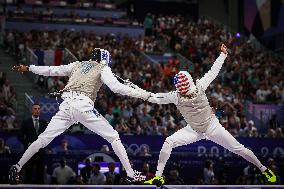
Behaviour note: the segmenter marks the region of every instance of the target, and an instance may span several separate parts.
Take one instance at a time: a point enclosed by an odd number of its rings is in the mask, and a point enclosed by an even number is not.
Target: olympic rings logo
[[[129,153],[135,155],[139,154],[142,148],[146,148],[145,147],[150,151],[150,149],[149,145],[145,144],[140,144],[142,145],[136,144],[131,144],[128,146],[127,144],[123,144],[128,154]]]
[[[59,104],[58,106],[57,102],[51,103],[46,102],[48,103],[40,103],[41,110],[40,108],[41,113],[46,114],[55,114],[58,110]]]

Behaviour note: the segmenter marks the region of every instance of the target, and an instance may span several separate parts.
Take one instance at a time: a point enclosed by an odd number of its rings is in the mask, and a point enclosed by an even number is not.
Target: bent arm
[[[111,67],[105,66],[102,70],[101,74],[101,78],[104,84],[105,84],[115,93],[122,94],[120,95],[125,95],[137,98],[146,99],[150,96],[150,93],[142,89],[135,89],[119,82],[112,72],[110,68]]]
[[[176,92],[172,91],[173,92],[163,93],[155,93],[157,94],[151,93],[151,95],[148,100],[148,101],[152,103],[163,104],[169,104],[171,103],[178,104],[178,98]]]
[[[203,89],[204,90],[208,89],[207,88],[210,84],[217,76],[227,56],[226,54],[222,52],[220,55],[215,61],[212,67],[211,68],[199,81],[200,84]]]
[[[36,74],[46,76],[69,76],[71,72],[73,67],[75,66],[77,62],[72,63],[67,65],[55,66],[39,66],[31,65],[28,70]]]

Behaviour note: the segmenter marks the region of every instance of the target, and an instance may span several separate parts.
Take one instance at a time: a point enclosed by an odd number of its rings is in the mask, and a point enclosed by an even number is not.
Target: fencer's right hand
[[[130,81],[128,79],[125,81],[125,85],[126,85],[136,90],[140,95],[140,97],[137,97],[143,99],[144,101],[149,99],[149,98],[151,95],[151,93],[143,89],[142,89],[138,86],[134,84]]]
[[[221,52],[222,52],[227,55],[228,53],[227,48],[223,43],[221,46]]]
[[[12,70],[22,73],[27,72],[29,71],[29,67],[21,64],[20,65],[16,65],[12,67]]]

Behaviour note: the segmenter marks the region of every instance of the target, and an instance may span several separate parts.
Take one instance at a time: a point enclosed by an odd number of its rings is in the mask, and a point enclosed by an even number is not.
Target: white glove
[[[127,79],[126,81],[125,79],[125,85],[126,85],[134,89],[135,89],[135,93],[137,93],[139,97],[137,98],[140,98],[144,100],[144,101],[149,99],[151,95],[151,93],[143,89],[142,89],[136,85],[132,83],[132,82]]]

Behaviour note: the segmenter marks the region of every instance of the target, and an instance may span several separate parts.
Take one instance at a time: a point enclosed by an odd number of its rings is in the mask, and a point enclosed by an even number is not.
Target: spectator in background
[[[204,183],[205,184],[214,184],[215,182],[214,172],[213,167],[213,162],[210,160],[206,160],[205,163],[205,168],[203,169]]]
[[[74,180],[76,175],[74,171],[67,165],[66,166],[66,161],[63,157],[60,162],[60,166],[56,167],[53,171],[52,176],[52,183],[56,184],[63,185],[69,184],[72,180]]]
[[[175,170],[171,170],[169,173],[168,184],[171,185],[183,185],[184,183],[183,179],[179,176],[179,174],[178,170],[174,169]]]
[[[139,126],[137,126],[135,135],[143,135],[143,132],[141,127]]]
[[[119,101],[115,101],[115,103],[112,109],[112,114],[115,115],[115,114],[120,115],[121,114],[121,110],[120,106]]]
[[[150,135],[151,133],[151,129],[149,125],[149,122],[144,122],[144,124],[142,126],[143,135]]]
[[[126,102],[122,108],[121,112],[122,114],[122,118],[126,119],[130,119],[131,116],[132,118],[133,114],[133,109],[128,102],[127,104]]]
[[[89,158],[88,157],[85,161],[86,166],[84,167],[80,170],[80,174],[82,177],[84,183],[88,183],[89,178],[90,179],[92,172],[93,168],[91,164],[91,159]]]
[[[17,5],[16,11],[15,9],[13,13],[19,16],[24,14],[24,11],[20,5]]]
[[[108,162],[108,167],[109,171],[105,173],[106,179],[106,184],[112,185],[116,185],[119,184],[120,176],[119,174],[115,172],[115,163],[111,162],[109,164]]]
[[[168,131],[166,127],[162,127],[161,126],[160,131],[163,137],[168,137],[169,135]]]
[[[284,138],[284,135],[282,131],[282,128],[278,128],[276,129],[275,130],[276,135],[275,133],[276,137],[277,138]]]
[[[47,122],[44,120],[40,118],[40,105],[36,103],[32,105],[31,110],[31,117],[23,121],[20,130],[18,137],[24,146],[25,149],[27,149],[31,143],[35,141],[41,133],[45,130],[47,126]],[[25,166],[25,172],[24,183],[26,184],[30,184],[34,183],[39,184],[43,184],[44,182],[44,159],[45,149],[40,149],[27,163]],[[35,175],[36,176],[35,181],[33,181],[33,175]]]
[[[47,87],[48,91],[53,92],[59,91],[63,89],[64,87],[64,83],[58,78],[60,77],[48,77],[47,82]]]
[[[157,123],[157,120],[154,118],[153,118],[150,123],[149,128],[151,131],[151,135],[159,135],[158,132],[159,132],[159,128],[160,128]]]
[[[136,117],[132,116],[129,121],[127,125],[128,127],[128,129],[131,129],[129,130],[135,132],[136,131],[136,127],[139,125],[137,121]]]
[[[144,24],[145,36],[151,36],[153,33],[153,19],[151,13],[147,13],[147,14],[144,20]]]
[[[4,72],[0,72],[0,88],[2,89],[3,86],[7,79],[7,74]]]
[[[271,117],[271,119],[269,121],[269,128],[274,129],[276,129],[280,127],[280,125],[277,119],[276,113],[275,115],[274,113]]]
[[[139,116],[140,125],[141,124],[142,124],[147,121],[148,123],[151,119],[151,116],[149,115],[146,107],[145,106],[142,110],[142,115]]]
[[[51,184],[52,180],[50,173],[49,175],[47,171],[47,167],[45,164],[44,171],[44,184],[48,185]]]
[[[124,123],[124,121],[120,119],[120,121],[119,119],[115,127],[115,130],[121,134],[125,134],[128,130],[128,127],[126,123]]]
[[[9,95],[8,100],[9,104],[12,104],[14,107],[17,102],[17,99],[16,92],[13,86],[10,86],[10,97]]]
[[[9,147],[5,145],[5,143],[3,138],[0,138],[0,154],[10,154],[11,152]]]
[[[53,149],[49,146],[47,146],[45,152],[45,154],[50,155],[50,154],[54,154]]]
[[[246,185],[246,178],[244,174],[244,172],[242,172],[242,174],[236,179],[236,183],[234,184],[239,185]]]
[[[0,100],[0,117],[2,122],[3,117],[7,114],[7,109],[8,109],[6,104],[5,103],[4,99],[2,97]]]
[[[167,127],[169,123],[173,125],[174,125],[174,119],[171,115],[170,112],[165,113],[167,114],[162,118],[162,125],[163,127]]]
[[[126,131],[127,132],[123,134],[126,136],[133,136],[134,134],[129,127],[128,127]]]
[[[257,169],[257,168],[252,165],[248,165],[245,169],[244,167],[244,174],[246,182],[246,185],[260,185],[264,183],[261,174],[260,176],[260,172]]]
[[[106,182],[106,176],[102,173],[100,171],[101,168],[99,164],[97,162],[95,165],[94,163],[93,174],[91,175],[91,179],[90,177],[88,184],[97,185],[104,185]]]
[[[268,160],[268,164],[267,167],[271,170],[276,174],[277,174],[279,169],[275,164],[275,162],[273,158],[269,158]]]
[[[253,129],[251,133],[250,137],[255,138],[259,137],[258,131],[255,129]]]
[[[166,127],[169,135],[171,135],[176,132],[175,125],[174,123],[170,122],[168,122],[167,127]]]
[[[266,135],[264,136],[267,138],[276,138],[276,133],[274,129],[268,129],[268,131]]]
[[[4,123],[5,121],[5,125],[8,127],[5,129],[9,130],[13,130],[17,128],[16,117],[14,114],[14,111],[10,108],[11,109],[7,109],[7,115],[5,115],[2,119]]]
[[[85,183],[84,184],[83,179],[81,175],[77,175],[74,182],[74,185],[84,185]]]
[[[3,90],[2,86],[1,88],[0,86],[0,97],[1,101],[5,102],[3,101],[5,101],[5,96]]]
[[[109,107],[107,110],[107,112],[104,117],[105,117],[106,120],[112,125],[113,125],[114,116],[111,108]]]
[[[53,9],[52,11],[50,7],[48,7],[43,11],[42,15],[43,13],[43,16],[50,17],[52,17],[54,13],[53,14]]]
[[[65,155],[72,154],[72,151],[68,148],[69,144],[67,139],[63,139],[61,142],[61,145],[58,147],[54,149],[54,151],[56,154]]]
[[[256,98],[257,102],[264,102],[266,101],[266,97],[271,94],[271,92],[268,88],[268,87],[263,84],[261,84],[260,87],[256,92]]]
[[[245,130],[244,130],[247,126],[248,128],[248,123],[246,117],[245,116],[241,116],[240,119],[240,126],[239,133],[239,137],[245,137],[246,135]]]
[[[284,103],[284,84],[282,87],[281,98],[281,102]]]
[[[254,125],[254,121],[250,120],[249,122],[248,120],[248,126],[244,128],[244,132],[247,138],[248,137],[254,137],[252,136],[256,133],[254,132],[257,132],[257,129]]]
[[[149,152],[149,147],[145,145],[143,145],[142,147],[141,145],[139,156],[144,157],[151,157],[152,156]]]
[[[108,146],[109,145],[102,145],[100,152],[101,150],[101,152],[106,154],[110,154],[110,150]]]
[[[8,102],[10,95],[11,97],[10,86],[11,88],[10,81],[8,80],[6,80],[2,88],[3,90],[3,94],[6,102]]]
[[[148,180],[153,178],[154,176],[154,174],[150,172],[150,167],[148,163],[144,162],[142,169],[142,173],[141,174],[145,176],[146,176],[145,180]]]

